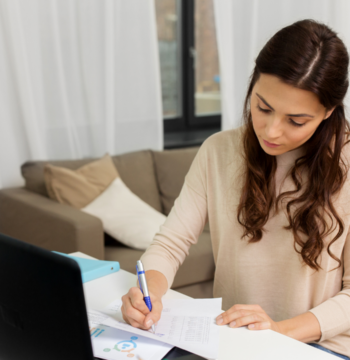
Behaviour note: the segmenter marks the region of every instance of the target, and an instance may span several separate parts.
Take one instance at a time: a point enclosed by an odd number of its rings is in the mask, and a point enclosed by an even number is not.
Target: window
[[[169,148],[200,145],[206,137],[221,129],[221,107],[219,66],[213,6],[213,0],[155,0],[158,38],[161,71],[164,129],[164,147]]]

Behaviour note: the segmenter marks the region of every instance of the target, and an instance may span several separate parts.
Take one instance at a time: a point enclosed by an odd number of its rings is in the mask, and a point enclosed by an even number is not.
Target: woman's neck
[[[297,148],[276,156],[277,165],[280,166],[289,166],[294,164],[296,159],[297,159],[302,156],[305,152],[305,145],[303,144]]]

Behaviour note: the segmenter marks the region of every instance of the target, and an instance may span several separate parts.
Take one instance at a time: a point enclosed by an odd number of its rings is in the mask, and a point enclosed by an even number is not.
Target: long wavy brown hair
[[[328,243],[327,252],[341,267],[341,261],[331,252],[330,247],[344,233],[344,225],[333,204],[332,197],[339,192],[345,181],[348,171],[341,156],[342,148],[347,142],[350,128],[345,116],[343,100],[348,88],[348,73],[349,57],[346,48],[335,32],[325,25],[316,21],[308,19],[296,22],[278,31],[263,47],[255,61],[255,67],[251,76],[244,104],[243,116],[246,127],[243,136],[244,157],[246,166],[245,180],[238,208],[237,219],[244,228],[243,238],[248,237],[250,242],[256,242],[262,239],[264,227],[268,220],[270,211],[273,207],[277,212],[280,201],[285,197],[293,197],[286,205],[289,224],[285,229],[292,230],[294,237],[294,248],[302,257],[304,262],[317,272],[321,268],[318,259],[325,245],[324,238],[337,228],[338,230],[332,240]],[[251,91],[262,73],[274,75],[285,83],[304,90],[310,91],[317,95],[320,102],[327,110],[335,108],[331,116],[320,124],[311,138],[305,143],[306,154],[296,160],[289,173],[295,185],[295,190],[282,193],[276,198],[275,187],[276,157],[265,153],[261,147],[253,128],[250,107]],[[301,175],[303,169],[307,169],[308,180],[304,186]],[[306,234],[307,241],[301,238],[300,233]],[[330,223],[326,220],[327,215]]]

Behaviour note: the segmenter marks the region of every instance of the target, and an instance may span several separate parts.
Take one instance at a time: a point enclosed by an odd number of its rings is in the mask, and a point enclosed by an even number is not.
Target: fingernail
[[[146,326],[149,327],[153,325],[153,321],[154,320],[150,319],[146,322]]]
[[[229,326],[232,327],[233,327],[237,324],[236,323],[234,320],[233,322],[231,322]]]
[[[250,329],[254,328],[256,326],[253,324],[251,324],[247,327]]]
[[[217,324],[220,325],[223,323],[223,318],[221,317],[219,318],[217,318]]]

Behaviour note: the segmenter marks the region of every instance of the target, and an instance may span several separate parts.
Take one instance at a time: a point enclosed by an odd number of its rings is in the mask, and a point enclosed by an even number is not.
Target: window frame
[[[178,117],[168,117],[163,119],[164,137],[164,147],[165,149],[200,145],[210,134],[217,132],[221,130],[221,114],[213,115],[195,115],[195,50],[195,0],[179,0],[180,8],[179,13],[181,17],[180,54],[180,59],[181,83],[180,87],[181,91],[180,98],[181,96],[182,115]]]

